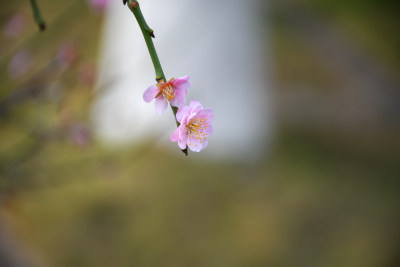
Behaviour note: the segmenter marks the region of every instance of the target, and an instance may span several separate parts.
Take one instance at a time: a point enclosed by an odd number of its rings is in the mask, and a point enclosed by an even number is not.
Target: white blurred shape
[[[255,0],[244,1],[236,0],[204,1],[184,0],[167,1],[163,0],[140,1],[142,11],[147,22],[154,31],[156,37],[154,41],[166,78],[190,75],[193,87],[188,90],[187,101],[198,100],[206,107],[213,109],[215,116],[213,135],[209,139],[209,146],[200,155],[220,157],[224,159],[254,159],[266,150],[271,130],[270,101],[269,97],[268,70],[265,35],[265,22],[260,26],[255,18],[255,12],[260,4]],[[175,123],[170,109],[161,117],[154,112],[154,104],[145,103],[141,96],[147,87],[155,83],[155,73],[141,32],[133,15],[128,8],[118,1],[113,1],[107,13],[104,35],[99,86],[104,89],[95,103],[94,114],[95,128],[102,139],[116,143],[137,142],[150,139],[157,140],[162,137],[162,142],[168,143],[170,134],[174,131]],[[178,150],[177,144],[170,144]]]

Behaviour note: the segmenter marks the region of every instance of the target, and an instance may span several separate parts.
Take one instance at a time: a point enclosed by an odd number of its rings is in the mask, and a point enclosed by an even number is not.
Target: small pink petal
[[[176,107],[179,107],[185,104],[186,102],[186,92],[185,92],[181,90],[175,90],[175,96],[173,100],[171,102],[172,105]]]
[[[189,78],[191,78],[187,75],[182,77],[177,78],[173,81],[174,83],[174,85],[179,86],[183,84],[185,84],[189,82]]]
[[[214,115],[212,110],[210,109],[204,109],[200,111],[199,111],[196,116],[198,118],[204,118],[208,120],[206,121],[210,124],[212,123],[214,119]]]
[[[159,96],[155,101],[155,108],[156,112],[158,115],[162,115],[164,113],[168,106],[168,102],[167,101],[163,96]]]
[[[151,85],[151,86],[147,88],[143,94],[143,100],[148,103],[152,101],[156,96],[159,92],[160,91],[158,87],[155,85]]]
[[[183,132],[184,129],[186,133],[186,128],[188,120],[189,114],[188,114],[186,115],[182,118],[180,126],[181,126]]]
[[[172,142],[177,142],[179,139],[179,129],[180,131],[179,126],[178,129],[177,127],[173,133],[172,132],[171,138],[170,138]]]
[[[187,137],[186,122],[183,122],[178,128],[179,130],[179,134],[178,145],[181,149],[185,149],[187,145]],[[187,116],[185,116],[183,120],[187,119]]]
[[[202,105],[198,105],[196,106],[192,109],[188,118],[189,122],[192,118],[197,117],[195,116],[199,113],[197,112],[200,112],[202,107],[200,106]]]
[[[211,135],[213,133],[213,129],[212,125],[208,124],[207,127],[207,129],[204,129],[203,132],[204,133],[208,136],[207,137]]]
[[[177,115],[176,113],[176,118],[178,122],[182,123],[182,120],[184,116],[189,115],[190,109],[188,106],[181,106],[178,110]]]
[[[191,87],[191,83],[189,81],[189,76],[186,76],[178,78],[173,81],[174,87],[179,90],[185,91],[185,95],[187,91],[187,89]]]
[[[184,135],[183,136],[182,135],[178,141],[178,145],[181,149],[185,149],[187,146],[187,137],[188,136]]]
[[[189,103],[191,104],[189,105],[191,108],[192,109],[197,108],[195,107],[200,106],[200,108],[204,108],[203,107],[199,101],[193,100]]]
[[[200,143],[200,142],[197,138],[189,137],[187,143],[188,143],[188,147],[194,152],[200,152],[202,148],[202,143]]]

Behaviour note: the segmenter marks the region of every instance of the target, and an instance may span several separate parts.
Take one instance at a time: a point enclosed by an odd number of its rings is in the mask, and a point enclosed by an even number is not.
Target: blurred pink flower
[[[85,62],[80,65],[78,73],[78,80],[80,84],[86,87],[93,87],[95,83],[97,75],[97,70],[95,65],[89,62]]]
[[[172,78],[167,82],[161,82],[157,84],[151,86],[147,88],[143,95],[144,101],[149,103],[155,98],[155,105],[156,113],[160,115],[164,113],[167,108],[169,101],[172,106],[179,107],[186,103],[186,99],[187,89],[192,86],[189,80],[189,76],[185,76],[176,79]]]
[[[197,101],[191,101],[189,106],[184,106],[180,107],[176,115],[177,120],[180,122],[180,126],[172,133],[171,138],[171,142],[178,142],[178,146],[182,149],[185,149],[187,145],[191,150],[195,152],[199,152],[207,146],[208,142],[208,137],[213,133],[212,123],[214,119],[213,113],[211,109],[203,109],[202,105]]]
[[[78,57],[78,48],[76,44],[72,42],[67,42],[60,45],[60,46],[57,53],[56,60],[59,66],[63,68],[66,68],[70,66],[77,61]]]
[[[26,25],[26,21],[23,15],[19,13],[13,15],[7,22],[4,29],[4,34],[8,37],[17,37],[24,29]]]
[[[88,0],[88,3],[90,8],[94,13],[99,14],[103,13],[104,11],[108,6],[110,4],[110,0]]]
[[[69,131],[68,133],[72,141],[78,146],[82,148],[86,147],[91,143],[92,139],[92,135],[90,130],[88,126],[84,124],[80,124],[76,123],[77,124],[74,124],[69,127]]]
[[[30,69],[32,65],[32,53],[26,50],[22,50],[18,52],[12,57],[12,58],[8,66],[8,69],[9,75],[12,79],[16,79],[22,76],[27,73]]]

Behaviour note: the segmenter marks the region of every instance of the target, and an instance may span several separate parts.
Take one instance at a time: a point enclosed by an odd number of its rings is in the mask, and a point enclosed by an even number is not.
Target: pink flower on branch
[[[176,115],[176,119],[180,122],[180,126],[172,133],[171,138],[171,142],[178,142],[178,146],[182,149],[184,149],[188,146],[191,150],[195,152],[199,152],[207,146],[208,142],[208,137],[212,134],[213,130],[211,125],[214,119],[213,113],[211,109],[204,109],[201,104],[197,101],[191,101],[189,106],[184,106],[180,107]]]
[[[149,103],[155,98],[155,107],[156,113],[160,115],[164,113],[168,106],[168,101],[172,106],[179,107],[186,103],[186,99],[187,89],[192,86],[189,80],[189,76],[185,76],[176,79],[172,78],[167,82],[162,81],[158,83],[147,88],[143,95],[144,101]]]

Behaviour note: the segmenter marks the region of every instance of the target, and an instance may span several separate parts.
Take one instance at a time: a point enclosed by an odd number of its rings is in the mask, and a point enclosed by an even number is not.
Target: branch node
[[[133,0],[129,3],[129,7],[132,9],[134,9],[138,8],[139,4],[137,1]]]
[[[46,28],[46,24],[43,22],[38,24],[39,28],[40,31],[44,31]]]
[[[138,23],[141,30],[147,46],[156,74],[156,80],[158,83],[162,82],[166,80],[159,60],[153,43],[152,38],[155,38],[154,32],[147,24],[140,9],[139,4],[136,0],[123,0],[123,3],[128,3],[128,6],[135,17]],[[170,105],[173,112],[174,117],[177,127],[181,126],[180,125],[176,118],[176,114],[179,108]],[[181,151],[187,156],[188,152],[187,147]]]
[[[38,25],[40,31],[44,31],[46,27],[44,20],[41,15],[38,4],[37,5],[36,0],[32,0],[30,1],[33,12],[34,18]]]

